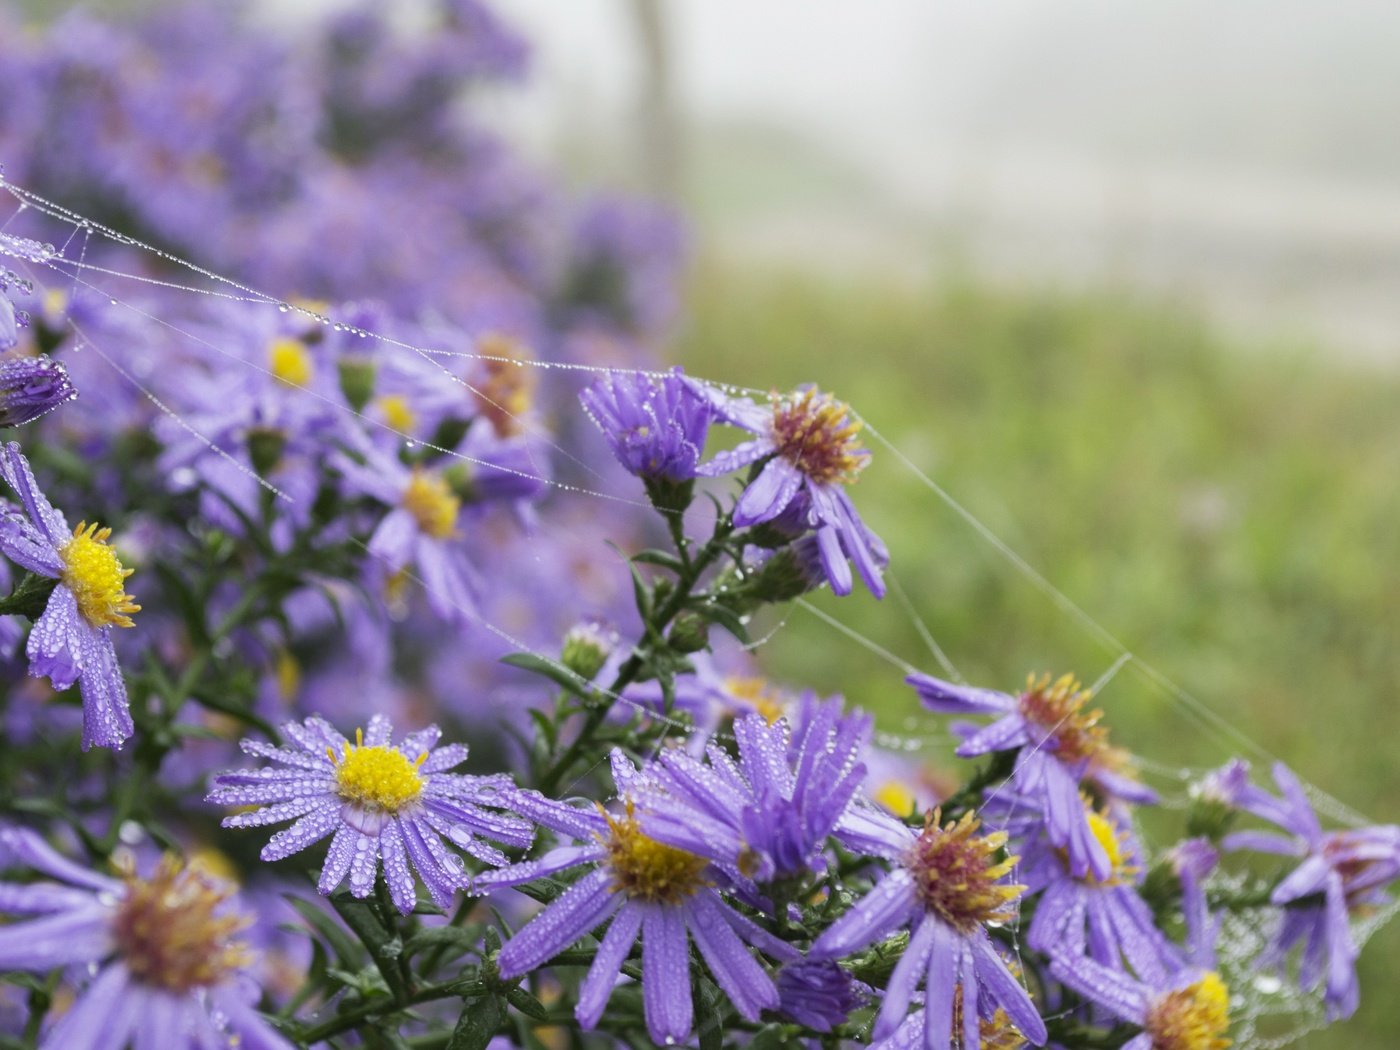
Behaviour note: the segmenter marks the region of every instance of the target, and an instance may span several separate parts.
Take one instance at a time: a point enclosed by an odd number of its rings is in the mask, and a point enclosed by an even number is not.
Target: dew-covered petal
[[[715,981],[726,994],[742,1016],[749,1020],[757,1020],[762,1010],[777,1008],[778,992],[772,981],[733,930],[721,910],[724,906],[717,903],[711,895],[702,893],[692,898],[687,907],[690,932]]]
[[[82,867],[55,851],[37,832],[24,828],[0,828],[0,848],[28,867],[66,882],[100,891],[116,892],[122,887],[120,882]]]
[[[19,970],[29,972],[43,972],[56,967],[102,960],[111,950],[110,918],[111,910],[93,901],[86,907],[45,915],[40,918],[0,926],[0,970]]]
[[[118,666],[115,649],[110,636],[111,627],[78,631],[82,672],[79,685],[83,703],[83,725],[82,746],[85,751],[93,745],[116,749],[134,732],[124,679]]]
[[[517,977],[536,968],[595,928],[622,903],[621,896],[610,891],[611,877],[605,870],[598,870],[586,876],[551,903],[517,932],[501,950],[499,964],[501,975],[508,980]]]
[[[404,844],[397,822],[391,821],[385,824],[380,836],[380,848],[385,880],[392,900],[402,914],[408,914],[413,911],[417,901],[415,880],[409,866]]]
[[[70,529],[62,513],[56,510],[40,490],[29,465],[16,442],[7,442],[0,452],[0,474],[14,491],[35,527],[54,549],[63,546],[71,537]]]
[[[123,1004],[133,1002],[143,1006],[145,997],[140,988],[131,982],[124,967],[112,964],[104,969],[95,980],[77,999],[40,1044],[40,1050],[119,1050],[127,1041],[131,1028],[131,1015],[123,1009]]]
[[[642,909],[635,905],[625,903],[616,913],[602,941],[580,989],[575,1015],[581,1027],[587,1030],[595,1027],[602,1014],[624,962],[636,941],[642,921]]]
[[[666,1044],[682,1041],[689,1035],[694,1017],[690,986],[688,938],[682,908],[649,903],[643,907],[643,981],[644,1012],[649,1033],[655,1042]]]
[[[910,1001],[925,972],[930,954],[939,935],[947,932],[942,923],[933,917],[926,916],[914,932],[889,978],[877,1023],[872,1033],[872,1039],[882,1039],[892,1034],[907,1014]]]
[[[90,629],[82,619],[72,592],[60,584],[54,589],[43,612],[31,629],[25,651],[30,661],[29,674],[38,677],[49,677],[54,690],[68,689],[82,674],[82,642],[79,631]]]
[[[810,954],[817,958],[837,958],[845,956],[897,931],[907,924],[915,909],[913,879],[909,872],[901,868],[890,873],[820,936],[812,946]]]
[[[300,818],[290,827],[274,834],[260,853],[260,858],[266,862],[276,861],[301,851],[321,840],[342,824],[338,807],[331,806],[316,810]]]
[[[744,490],[734,508],[732,519],[735,526],[744,527],[771,520],[779,515],[795,498],[804,480],[804,475],[783,458],[775,457],[764,466],[755,480]]]

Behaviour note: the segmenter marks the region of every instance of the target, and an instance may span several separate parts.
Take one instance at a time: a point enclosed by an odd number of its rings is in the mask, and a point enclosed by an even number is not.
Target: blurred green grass
[[[1181,307],[1143,302],[1123,293],[1000,292],[960,281],[926,288],[709,266],[695,275],[679,358],[694,375],[765,389],[813,381],[852,403],[870,425],[1132,651],[1164,672],[1254,742],[1371,819],[1389,823],[1399,817],[1400,550],[1400,374],[1344,367],[1301,345],[1235,345]],[[1032,670],[1072,670],[1092,683],[1116,655],[1026,579],[872,436],[875,461],[852,492],[858,506],[892,549],[892,573],[935,638],[969,681],[1012,689]],[[878,713],[885,728],[908,734],[940,725],[920,716],[900,673],[798,607],[761,653],[774,676],[846,697]],[[1242,749],[1238,742],[1128,666],[1100,695],[1116,740],[1169,768],[1216,765]],[[1400,1043],[1400,1004],[1389,993],[1389,959],[1400,958],[1400,929],[1394,923],[1373,940],[1362,959],[1363,1006],[1351,1023],[1303,1038],[1304,1047],[1390,1050]],[[893,595],[880,604],[864,595],[838,601],[825,594],[815,604],[918,667],[939,671],[912,618]],[[935,735],[928,748],[931,762],[949,764]],[[1180,785],[1162,776],[1153,785],[1179,795]],[[1245,751],[1261,773],[1267,759]]]

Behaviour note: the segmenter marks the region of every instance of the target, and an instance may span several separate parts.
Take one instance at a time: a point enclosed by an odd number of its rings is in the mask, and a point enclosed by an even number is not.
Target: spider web
[[[161,313],[141,295],[152,290],[198,303],[212,301],[259,314],[295,314],[309,324],[364,341],[385,353],[411,356],[436,369],[442,384],[455,384],[506,414],[580,480],[559,480],[536,460],[526,471],[431,443],[351,406],[306,388],[305,394],[410,448],[423,447],[451,460],[512,472],[570,498],[597,501],[643,513],[651,507],[611,471],[603,471],[559,442],[540,419],[516,414],[452,369],[465,362],[492,362],[559,375],[580,386],[614,369],[598,365],[420,344],[341,320],[329,312],[250,286],[85,217],[5,179],[0,168],[0,188],[14,206],[0,228],[0,254],[10,259],[9,283],[39,296],[55,290],[121,313],[130,320],[247,369],[273,376],[272,371],[230,350],[182,318]],[[1276,757],[1221,713],[1141,657],[1043,575],[878,428],[875,420],[864,417],[865,431],[886,467],[912,477],[931,501],[962,523],[973,537],[1098,649],[1105,663],[1091,690],[1100,695],[1125,674],[1164,700],[1199,734],[1220,748],[1222,758],[1237,754],[1271,764]],[[1220,937],[1221,969],[1232,990],[1232,1034],[1239,1046],[1282,1047],[1323,1026],[1320,992],[1302,994],[1288,975],[1256,974],[1251,963],[1271,938],[1273,918],[1263,910],[1230,914]],[[832,612],[830,602],[800,598],[745,649],[759,653],[797,616],[812,617],[844,645],[883,663],[901,676],[931,670],[955,681],[966,681],[901,581],[899,551],[893,551],[888,596],[920,638],[925,652],[896,653],[852,624],[850,614]],[[183,408],[155,391],[137,364],[70,314],[71,352],[89,351],[101,360],[115,378],[149,401],[156,412],[277,499],[292,504],[299,500],[204,433]],[[878,746],[907,755],[948,754],[955,740],[941,720],[913,712],[875,735]],[[1187,807],[1187,786],[1205,771],[1138,753],[1139,768],[1161,789],[1164,808]],[[554,654],[522,638],[519,631],[472,610],[459,610],[504,644],[561,668]],[[1352,828],[1376,823],[1317,786],[1304,783],[1317,810]],[[1395,916],[1396,904],[1353,924],[1359,946]],[[535,525],[541,544],[567,538],[570,525],[557,523],[547,506]],[[613,698],[682,733],[690,726],[624,695]],[[765,398],[768,392],[707,377],[694,377],[728,394]],[[1241,877],[1217,873],[1212,889],[1242,888]],[[145,258],[151,271],[119,265]],[[33,239],[66,230],[59,243]],[[1019,954],[1019,927],[1011,930]],[[692,507],[688,519],[705,513]]]

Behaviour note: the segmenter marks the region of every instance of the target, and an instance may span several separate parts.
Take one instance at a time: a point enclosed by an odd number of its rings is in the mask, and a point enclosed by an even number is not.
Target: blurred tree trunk
[[[639,122],[637,140],[640,157],[639,169],[648,191],[667,200],[678,200],[681,192],[680,131],[675,99],[671,50],[669,45],[663,0],[630,0],[632,18],[636,30],[642,66],[638,103]]]

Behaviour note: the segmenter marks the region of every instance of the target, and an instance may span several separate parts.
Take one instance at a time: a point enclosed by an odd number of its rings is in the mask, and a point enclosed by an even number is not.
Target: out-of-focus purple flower
[[[429,604],[440,617],[460,622],[470,620],[477,608],[476,574],[460,545],[459,522],[461,502],[442,473],[422,466],[410,467],[366,442],[358,447],[363,463],[341,454],[332,459],[351,491],[368,495],[391,508],[377,526],[368,543],[369,553],[382,560],[390,573],[401,577],[414,567],[420,573]]]
[[[1391,825],[1324,833],[1299,779],[1280,762],[1271,771],[1280,793],[1277,797],[1249,783],[1236,794],[1238,807],[1282,828],[1287,834],[1259,831],[1239,831],[1226,836],[1221,845],[1226,850],[1248,849],[1304,859],[1271,893],[1271,903],[1285,909],[1281,925],[1264,961],[1277,964],[1298,944],[1303,944],[1300,984],[1311,989],[1325,976],[1325,1002],[1329,1019],[1348,1018],[1359,1004],[1359,988],[1354,967],[1360,952],[1350,931],[1351,911],[1387,901],[1386,888],[1400,876],[1400,826]]]
[[[246,753],[273,761],[277,767],[229,772],[217,776],[207,801],[227,806],[259,806],[256,810],[224,818],[225,827],[253,827],[295,820],[294,825],[275,834],[261,852],[262,860],[273,861],[295,854],[334,833],[317,888],[327,896],[348,876],[351,894],[363,898],[371,892],[381,860],[388,889],[396,906],[407,915],[416,904],[415,870],[438,906],[447,906],[456,890],[470,887],[462,860],[443,846],[442,836],[485,863],[505,864],[506,856],[478,835],[514,846],[529,846],[534,834],[528,822],[484,807],[500,807],[505,778],[447,773],[466,759],[468,748],[460,743],[434,747],[441,734],[435,725],[409,735],[398,746],[390,743],[392,729],[388,719],[376,715],[353,745],[324,720],[313,716],[303,723],[287,722],[282,730],[293,746],[280,747],[246,739],[240,744]]]
[[[62,967],[84,968],[94,976],[69,1008],[41,1037],[40,1050],[90,1050],[129,1046],[134,1050],[193,1050],[234,1044],[254,1050],[291,1050],[291,1046],[253,1008],[261,993],[252,970],[254,959],[241,933],[253,919],[236,908],[232,886],[173,858],[166,858],[145,878],[129,873],[120,879],[90,871],[57,853],[32,831],[10,828],[0,831],[0,843],[8,866],[23,866],[54,881],[0,884],[0,912],[14,920],[0,927],[0,968],[40,974]]]
[[[861,713],[842,716],[840,700],[821,704],[808,694],[809,712],[794,729],[785,718],[774,723],[755,713],[735,720],[733,731],[739,746],[737,762],[715,744],[708,747],[708,764],[680,749],[665,750],[634,791],[644,830],[661,842],[718,859],[734,876],[765,881],[796,876],[821,863],[820,854],[866,774],[860,758],[869,739],[872,719]]]
[[[38,357],[22,357],[0,360],[0,427],[11,427],[29,423],[79,396],[63,365],[50,359],[46,354]],[[0,329],[3,329],[3,308],[0,308]],[[3,331],[0,331],[0,347],[3,347]]]
[[[733,522],[741,527],[791,518],[799,531],[813,530],[822,570],[835,593],[845,595],[853,590],[849,559],[873,594],[881,598],[885,591],[881,572],[883,545],[863,523],[845,490],[870,460],[870,452],[858,443],[862,422],[853,418],[848,405],[809,387],[761,406],[745,399],[729,399],[715,393],[710,396],[720,419],[758,435],[697,468],[700,475],[719,476],[765,460],[759,474],[743,491],[733,511]]]
[[[980,1011],[998,1004],[1025,1038],[1039,1047],[1047,1040],[1047,1029],[1024,987],[1011,972],[987,933],[987,923],[1004,923],[1012,918],[1011,904],[1025,888],[1002,882],[1018,858],[994,859],[1008,840],[1004,832],[975,836],[980,823],[971,812],[955,823],[940,824],[935,810],[920,833],[891,818],[867,820],[870,848],[897,862],[893,870],[818,937],[811,950],[812,958],[840,958],[908,927],[911,932],[908,945],[890,977],[871,1038],[888,1039],[902,1026],[918,985],[925,982],[924,1019],[927,1046],[947,1047],[961,1034],[961,1046],[980,1046]],[[962,1033],[954,1033],[955,1001],[961,1000]]]
[[[955,752],[962,758],[1009,750],[1018,751],[1012,777],[1019,793],[1040,800],[1052,844],[1068,851],[1071,873],[1078,878],[1091,871],[1097,880],[1108,880],[1113,870],[1108,854],[1093,832],[1080,797],[1080,780],[1089,779],[1114,798],[1143,803],[1155,802],[1156,795],[1131,777],[1128,754],[1109,744],[1107,729],[1098,724],[1103,711],[1085,708],[1092,695],[1070,674],[1051,682],[1050,675],[1028,677],[1026,690],[1019,697],[987,689],[955,684],[918,672],[906,679],[929,709],[940,713],[997,715],[999,719],[968,736]]]
[[[831,960],[804,959],[782,966],[776,981],[779,997],[778,1011],[810,1029],[825,1033],[846,1021],[849,1014],[868,1000],[867,989],[857,983],[847,971]]]
[[[599,324],[633,334],[657,333],[676,314],[678,275],[685,256],[685,230],[674,210],[666,206],[603,196],[585,204],[575,227],[569,261],[558,294],[561,311],[585,324]]]
[[[540,858],[479,876],[476,887],[518,885],[584,865],[592,868],[505,943],[497,960],[502,977],[510,979],[532,971],[610,918],[611,922],[580,989],[575,1015],[582,1028],[592,1029],[602,1016],[622,963],[642,936],[642,988],[647,1029],[655,1043],[669,1045],[686,1040],[693,1025],[689,945],[692,939],[718,985],[745,1019],[757,1020],[762,1010],[777,1008],[779,992],[745,945],[745,941],[781,961],[796,961],[797,952],[734,910],[716,891],[712,858],[661,843],[644,833],[630,800],[623,815],[576,809],[533,792],[515,791],[510,799],[511,808],[577,841],[576,845],[560,846]],[[613,775],[626,798],[628,784],[641,775],[619,752],[613,752]]]
[[[132,627],[131,614],[141,609],[124,590],[129,575],[108,543],[110,530],[82,522],[71,532],[63,514],[52,506],[38,487],[28,463],[15,442],[0,448],[0,474],[19,498],[24,511],[8,506],[0,510],[0,551],[23,568],[58,581],[41,616],[34,623],[27,645],[31,675],[48,676],[54,688],[62,691],[79,681],[84,711],[82,745],[118,748],[134,732],[125,688],[111,635],[112,627]]]
[[[1224,1050],[1232,1044],[1228,1038],[1230,1001],[1228,988],[1214,970],[1182,969],[1160,980],[1143,981],[1085,958],[1056,957],[1050,966],[1054,976],[1069,988],[1118,1017],[1144,1029],[1122,1045],[1124,1050]]]
[[[1109,858],[1110,873],[1102,879],[1091,872],[1072,873],[1066,851],[1052,844],[1047,819],[1037,799],[1002,790],[981,811],[987,822],[1008,832],[1022,858],[1016,877],[1026,883],[1028,893],[1039,898],[1026,935],[1026,944],[1050,957],[1087,955],[1102,966],[1131,971],[1143,980],[1160,982],[1183,965],[1179,950],[1157,929],[1151,910],[1139,894],[1141,850],[1128,824],[1116,822],[1084,800],[1080,802],[1089,830]]]
[[[1187,960],[1193,965],[1203,967],[1213,965],[1216,944],[1222,919],[1211,914],[1204,883],[1219,863],[1219,851],[1206,838],[1192,838],[1179,843],[1166,853],[1164,859],[1179,879],[1182,896],[1182,912],[1186,927]]]
[[[713,413],[708,400],[699,394],[678,368],[665,377],[641,372],[612,372],[583,390],[578,397],[588,415],[604,435],[615,457],[629,472],[642,478],[681,482],[695,478]]]

